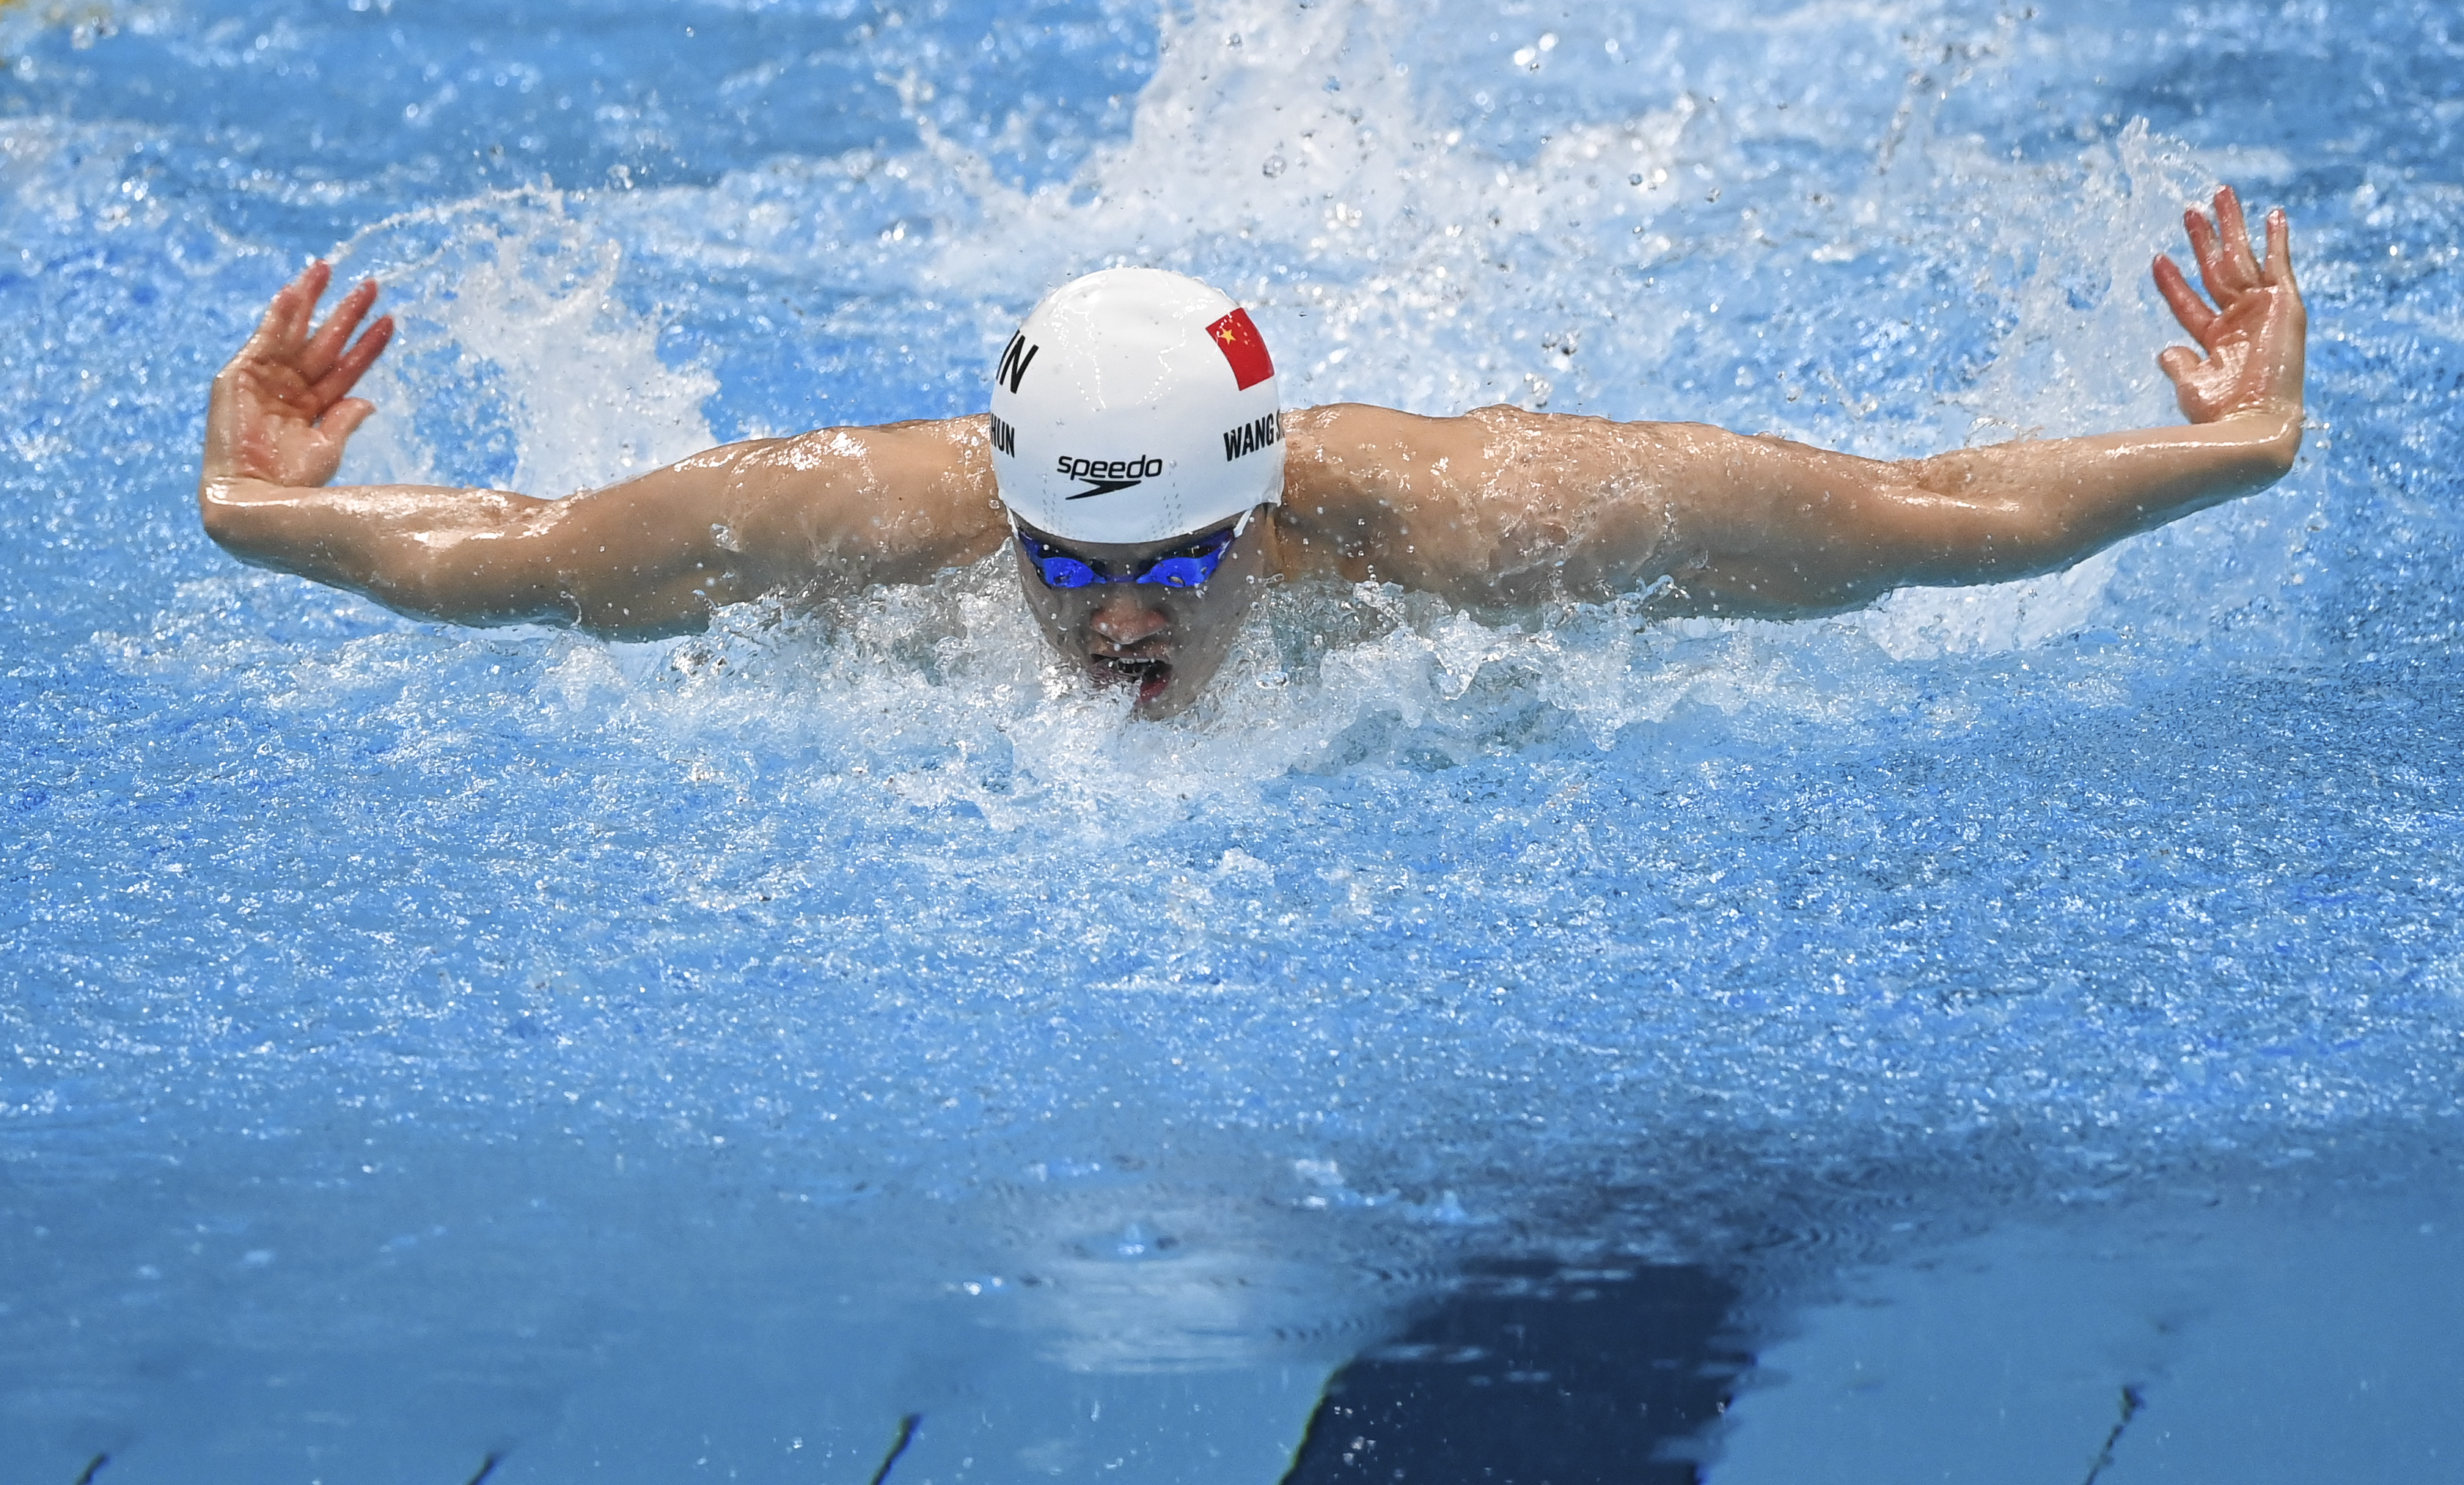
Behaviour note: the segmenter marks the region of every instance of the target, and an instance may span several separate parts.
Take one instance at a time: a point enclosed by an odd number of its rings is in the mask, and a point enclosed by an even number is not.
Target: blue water
[[[902,1413],[927,1418],[901,1477],[1275,1478],[1324,1378],[1467,1260],[1505,1253],[1714,1264],[1777,1302],[1829,1265],[1990,1221],[2359,1181],[2452,1186],[2464,1081],[2456,637],[2460,38],[2446,8],[1780,6],[1316,5],[195,4],[0,8],[0,1452],[62,1484],[108,1452],[108,1480],[463,1479],[493,1451],[509,1479],[868,1478]],[[206,381],[304,257],[381,277],[404,327],[344,475],[578,490],[730,437],[980,409],[987,358],[1046,287],[1113,262],[1199,273],[1250,306],[1298,403],[1357,398],[1439,413],[1492,402],[1771,430],[1876,456],[2172,419],[2146,263],[2219,178],[2292,211],[2312,310],[2311,440],[2284,484],[2032,583],[1894,598],[1820,623],[1646,622],[1633,604],[1478,619],[1393,589],[1278,592],[1195,716],[1139,725],[1054,669],[997,563],[930,588],[727,611],[708,636],[652,645],[433,627],[231,561],[201,536],[190,505]]]

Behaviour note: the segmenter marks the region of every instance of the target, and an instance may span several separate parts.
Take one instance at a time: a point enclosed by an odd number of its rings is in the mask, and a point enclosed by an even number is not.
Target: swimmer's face
[[[1155,719],[1179,712],[1194,700],[1224,661],[1247,612],[1269,577],[1270,509],[1259,508],[1203,586],[1184,588],[1151,583],[1095,583],[1074,588],[1050,587],[1017,539],[1011,541],[1027,602],[1048,640],[1070,662],[1100,685],[1136,688],[1135,715]],[[1139,545],[1059,542],[1028,528],[1049,554],[1070,557],[1107,573],[1138,572],[1236,524],[1228,521],[1190,537]]]

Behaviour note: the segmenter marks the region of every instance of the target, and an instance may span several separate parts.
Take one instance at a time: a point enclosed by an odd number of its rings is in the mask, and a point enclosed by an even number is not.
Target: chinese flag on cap
[[[1243,390],[1275,375],[1270,356],[1260,334],[1243,308],[1236,309],[1208,325],[1206,329],[1223,354],[1235,377],[1237,389]]]

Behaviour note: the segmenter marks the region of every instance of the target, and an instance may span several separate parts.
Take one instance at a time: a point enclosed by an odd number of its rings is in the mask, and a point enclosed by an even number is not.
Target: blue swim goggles
[[[1198,588],[1213,576],[1234,541],[1244,531],[1249,518],[1244,514],[1235,525],[1200,538],[1156,559],[1135,571],[1113,572],[1108,565],[1071,555],[1014,526],[1019,543],[1049,588],[1071,589],[1101,584],[1121,583],[1151,584],[1182,588]]]

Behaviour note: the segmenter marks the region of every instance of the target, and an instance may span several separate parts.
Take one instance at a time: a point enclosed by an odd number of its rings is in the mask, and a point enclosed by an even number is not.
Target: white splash
[[[340,270],[375,277],[388,288],[385,304],[402,325],[402,345],[452,346],[451,370],[463,381],[484,368],[504,398],[500,410],[518,454],[512,488],[549,498],[612,483],[661,466],[715,442],[700,408],[719,384],[700,366],[670,367],[657,355],[661,320],[627,309],[617,294],[625,253],[594,221],[569,213],[566,197],[551,190],[499,192],[390,218],[357,233],[332,255]],[[448,388],[407,367],[413,353],[399,348],[372,370],[362,390],[381,410],[354,442],[352,478],[461,482],[455,452],[426,446],[409,412]]]

